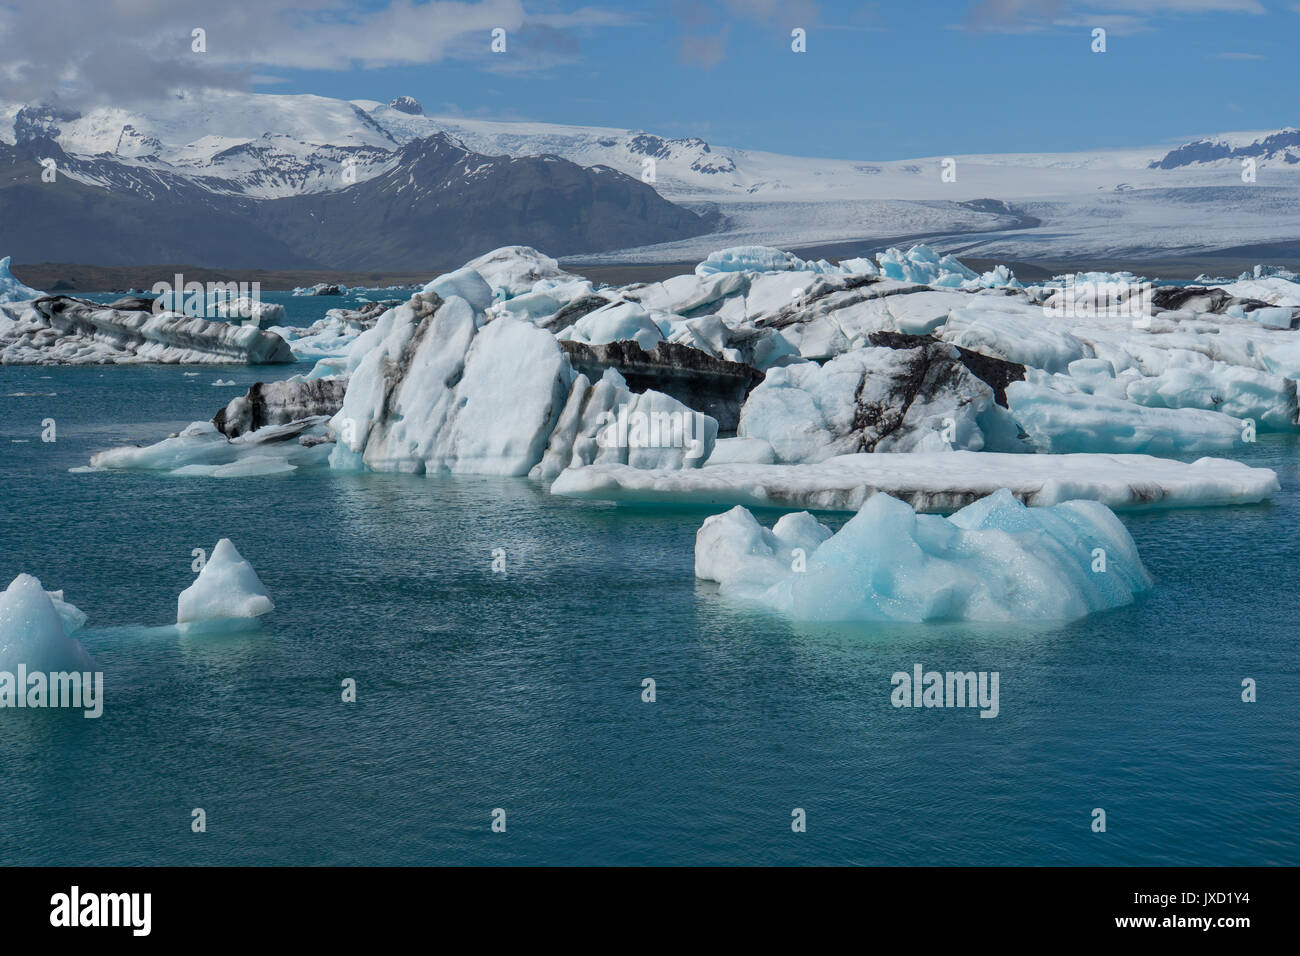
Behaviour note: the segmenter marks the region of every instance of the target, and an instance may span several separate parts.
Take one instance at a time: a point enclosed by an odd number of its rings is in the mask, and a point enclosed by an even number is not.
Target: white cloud
[[[636,21],[624,12],[588,6],[566,13],[544,12],[531,17],[521,0],[393,0],[363,7],[337,0],[9,0],[0,9],[0,62],[6,66],[6,98],[33,101],[122,101],[164,94],[180,86],[244,88],[252,82],[265,83],[279,71],[369,69],[462,60],[496,72],[541,68],[577,58],[576,31],[622,26]],[[500,55],[490,52],[491,30],[505,29],[508,49]],[[206,52],[191,51],[192,30],[206,31]]]
[[[967,29],[986,32],[1021,33],[1088,25],[1105,27],[1120,32],[1133,33],[1152,28],[1152,21],[1162,16],[1190,14],[1230,14],[1263,15],[1268,11],[1259,0],[978,0],[971,8],[965,24]]]

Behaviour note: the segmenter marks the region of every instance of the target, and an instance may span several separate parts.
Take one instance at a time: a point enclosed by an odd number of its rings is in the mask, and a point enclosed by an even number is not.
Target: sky
[[[881,0],[874,2],[823,0],[618,0],[466,0],[0,0],[0,101],[137,106],[182,87],[211,86],[384,101],[413,95],[429,114],[644,129],[669,136],[699,136],[713,143],[796,155],[872,160],[998,152],[1049,152],[1173,143],[1215,132],[1300,126],[1295,96],[1300,69],[1300,3],[1293,0]],[[504,31],[504,50],[493,51],[493,30]],[[1094,52],[1097,29],[1105,30],[1105,52]],[[795,29],[804,31],[804,52],[793,50]]]

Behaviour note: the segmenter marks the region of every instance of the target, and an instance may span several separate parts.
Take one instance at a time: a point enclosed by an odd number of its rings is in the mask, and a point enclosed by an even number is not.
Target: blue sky
[[[87,7],[84,0],[0,0],[0,51],[15,89],[30,98],[45,96],[49,57],[41,55],[41,31],[50,31],[50,54],[66,65],[59,97],[159,95],[165,85],[193,82],[386,101],[402,93],[417,97],[428,112],[643,129],[674,135],[699,135],[715,143],[801,155],[877,159],[979,152],[1050,151],[1163,143],[1210,132],[1300,125],[1296,103],[1300,2],[1290,0],[972,0],[849,2],[830,0],[669,0],[665,3],[537,0],[226,0],[112,0]],[[86,52],[68,59],[69,22],[82,22]],[[206,56],[191,56],[188,47],[192,24],[208,30]],[[792,53],[790,30],[807,30],[807,53]],[[506,29],[506,53],[489,50],[494,25]],[[1107,28],[1107,52],[1091,52],[1093,28]],[[144,72],[131,47],[155,65]],[[106,42],[120,51],[113,59],[101,55]]]

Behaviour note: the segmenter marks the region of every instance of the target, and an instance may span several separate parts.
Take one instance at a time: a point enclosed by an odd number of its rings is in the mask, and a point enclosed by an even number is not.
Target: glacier
[[[696,536],[695,576],[718,582],[724,597],[806,621],[1067,621],[1127,604],[1153,584],[1126,529],[1107,507],[1095,501],[1070,501],[1030,509],[1003,488],[946,517],[916,513],[907,503],[878,492],[834,535],[808,515],[785,516],[768,532],[743,507],[706,520]]]

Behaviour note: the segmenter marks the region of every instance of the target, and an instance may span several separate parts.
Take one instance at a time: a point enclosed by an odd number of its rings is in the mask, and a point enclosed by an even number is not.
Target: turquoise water
[[[266,370],[126,368],[0,368],[0,578],[32,572],[91,616],[83,641],[105,671],[105,715],[88,721],[77,712],[0,710],[0,864],[436,863],[1300,864],[1297,607],[1300,590],[1300,450],[1295,439],[1264,435],[1249,457],[1279,470],[1283,490],[1270,505],[1125,515],[1157,587],[1134,606],[1060,627],[802,627],[729,608],[692,577],[692,547],[701,512],[629,510],[557,499],[529,481],[316,473],[246,480],[177,479],[149,474],[69,474],[95,451],[122,441],[152,441],[216,410]],[[232,537],[278,603],[261,632],[217,639],[181,638],[171,629],[177,594],[192,581],[191,552],[224,536]],[[912,668],[1000,671],[1000,716],[981,720],[975,710],[897,710],[890,706],[890,674]],[[1240,702],[1242,677],[1258,681],[1258,704]],[[1092,808],[1107,810],[1107,833],[1090,832]],[[41,419],[56,419],[57,443],[40,442]],[[791,808],[807,810],[807,833],[791,832]],[[358,702],[342,703],[340,681],[355,678]],[[642,678],[657,680],[657,702],[641,702]],[[193,808],[206,810],[207,833],[190,832]],[[495,548],[506,550],[507,574],[491,573]],[[496,807],[508,811],[505,834],[489,827]]]

